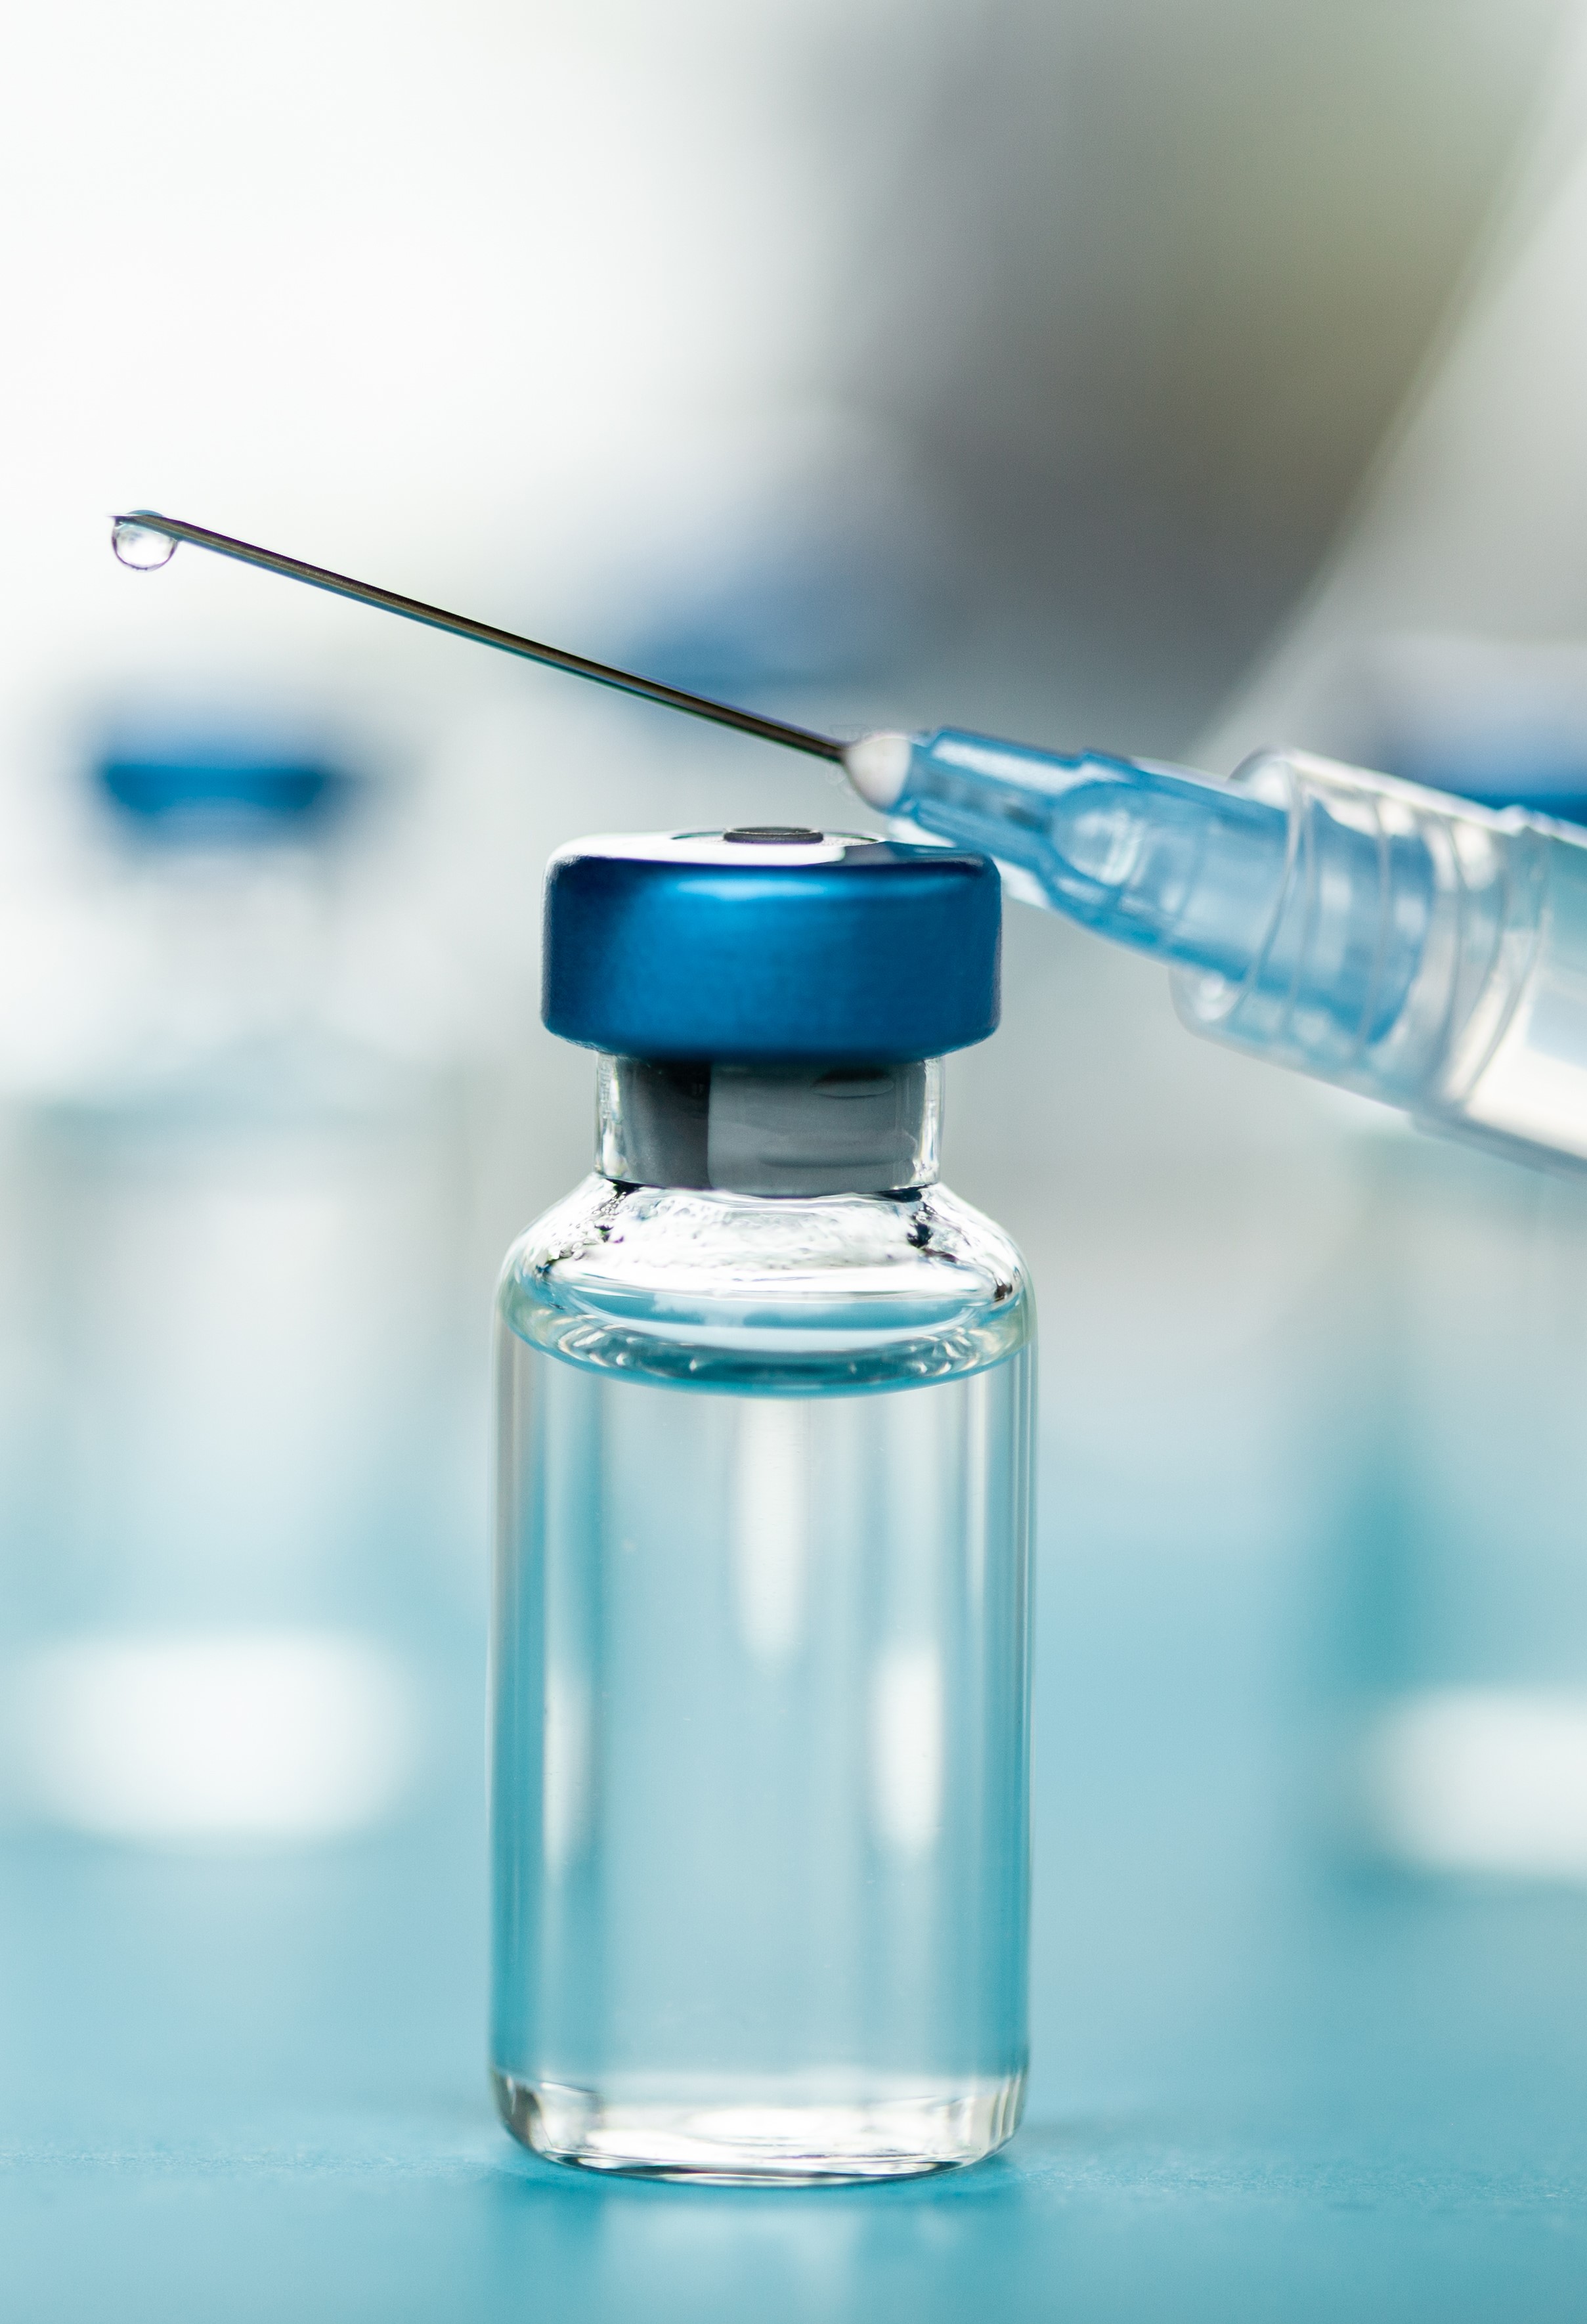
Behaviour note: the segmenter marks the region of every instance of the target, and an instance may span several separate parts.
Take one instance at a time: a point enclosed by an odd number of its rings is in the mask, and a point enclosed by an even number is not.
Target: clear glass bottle
[[[687,1063],[602,1057],[596,1171],[510,1253],[500,1293],[500,1497],[494,1673],[494,2082],[508,2126],[543,2154],[591,2166],[712,2179],[785,2181],[894,2175],[975,2161],[1013,2133],[1024,2086],[1027,1887],[1027,1631],[1033,1307],[1019,1255],[1000,1231],[936,1184],[940,1067],[930,1060],[712,1058]],[[738,990],[687,992],[694,960],[681,944],[670,968],[703,1019],[740,1003]],[[851,843],[844,856],[906,877],[927,851]],[[810,997],[795,984],[768,1002],[764,1038]]]

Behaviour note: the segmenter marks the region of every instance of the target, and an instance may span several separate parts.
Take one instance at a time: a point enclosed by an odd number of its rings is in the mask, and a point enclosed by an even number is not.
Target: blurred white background
[[[198,1628],[224,1658],[266,1634],[302,1718],[339,1716],[328,1637],[405,1775],[337,1795],[400,1813],[425,1797],[468,1813],[482,1619],[485,1321],[494,1264],[512,1234],[587,1167],[591,1067],[536,1022],[539,888],[547,853],[591,827],[859,817],[821,772],[195,553],[134,576],[112,560],[107,518],[145,504],[604,656],[852,728],[943,721],[1067,744],[1193,755],[1221,770],[1258,741],[1413,752],[1439,680],[1393,689],[1397,742],[1359,671],[1409,634],[1480,633],[1509,733],[1587,696],[1556,681],[1582,622],[1578,73],[1564,0],[632,0],[33,12],[13,25],[1,167],[8,513],[0,579],[0,1056],[10,1160],[3,1252],[10,1300],[6,1598],[21,1738],[6,1794],[21,1825],[82,1811],[50,1720],[94,1681],[170,1700],[172,1640]],[[1167,1814],[1147,1757],[1179,1716],[1130,1660],[1139,1608],[1162,1591],[1208,1623],[1202,1683],[1247,1705],[1249,1766],[1278,1703],[1407,1688],[1587,1685],[1587,1621],[1546,1670],[1460,1668],[1414,1643],[1379,1671],[1382,1621],[1357,1603],[1356,1563],[1398,1555],[1422,1469],[1372,1485],[1362,1514],[1363,1442],[1377,1442],[1341,1381],[1401,1351],[1372,1410],[1395,1395],[1462,1416],[1487,1409],[1482,1355],[1522,1293],[1471,1255],[1524,1198],[1497,1166],[1462,1183],[1453,1241],[1435,1272],[1468,1286],[1435,1326],[1413,1282],[1384,1290],[1398,1135],[1345,1103],[1190,1042],[1156,973],[1014,907],[1007,937],[1006,1024],[950,1075],[949,1167],[1029,1248],[1046,1310],[1042,1653],[1115,1657],[1119,1684],[1090,1737],[1115,1770],[1111,1828]],[[233,1052],[257,1064],[260,993],[283,974],[298,995],[268,1037],[344,1060],[303,1112],[292,1066],[298,1194],[340,1172],[335,1244],[385,1220],[366,1264],[261,1267],[255,1221],[195,1269],[185,1306],[140,1240],[127,1124]],[[254,1582],[141,1599],[138,1557],[191,1507],[198,1443],[242,1442],[264,1376],[236,1348],[263,1343],[217,1284],[250,1255],[273,1286],[277,1388],[294,1339],[349,1352],[321,1471],[299,1488],[300,1596]],[[284,724],[359,780],[334,839],[221,835],[171,854],[106,807],[92,771],[127,731],[268,754]],[[405,1375],[401,1520],[347,1480],[383,1471],[380,1333],[359,1335],[337,1302],[382,1310],[435,1358],[426,1388]],[[85,1514],[58,1443],[104,1448],[142,1370],[139,1522]],[[377,1056],[428,1157],[398,1201],[338,1102]],[[281,1080],[248,1082],[276,1129],[233,1133],[205,1166],[235,1184],[277,1168]],[[1498,1511],[1469,1557],[1501,1557],[1554,1481],[1509,1454]],[[250,995],[172,1064],[171,1025],[204,990]],[[1250,1831],[1313,1812],[1277,1775],[1251,1794]],[[210,1461],[216,1572],[244,1558]],[[180,895],[217,882],[196,952]],[[1426,1385],[1428,1333],[1473,1352]],[[1051,1727],[1048,1809],[1064,1815],[1061,1720]],[[33,1586],[40,1558],[78,1576],[59,1603]],[[100,1360],[50,1351],[63,1311]],[[131,1239],[115,1268],[87,1269],[107,1234]],[[194,1680],[195,1720],[211,1716],[213,1662]]]

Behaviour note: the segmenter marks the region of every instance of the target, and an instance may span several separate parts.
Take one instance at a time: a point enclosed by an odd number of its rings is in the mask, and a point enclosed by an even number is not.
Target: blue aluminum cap
[[[981,1041],[996,1028],[1000,1012],[1001,879],[991,859],[973,853],[766,825],[721,833],[604,836],[575,842],[554,856],[547,874],[542,1018],[553,1034],[610,1053],[645,1058],[888,1064],[937,1056]]]

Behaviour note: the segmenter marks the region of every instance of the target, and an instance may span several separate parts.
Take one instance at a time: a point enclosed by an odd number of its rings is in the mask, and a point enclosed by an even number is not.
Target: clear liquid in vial
[[[503,1326],[504,1477],[496,1639],[494,2070],[503,2114],[524,2142],[559,2160],[683,2177],[786,2181],[891,2175],[976,2160],[1012,2134],[1021,2105],[1025,2069],[1027,1455],[1030,1350],[915,1386],[794,1395],[663,1385],[532,1348]]]

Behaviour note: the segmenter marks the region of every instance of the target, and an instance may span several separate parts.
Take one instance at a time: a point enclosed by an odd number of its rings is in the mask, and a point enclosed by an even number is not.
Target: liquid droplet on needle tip
[[[129,568],[143,570],[156,569],[170,562],[179,544],[174,539],[132,517],[122,517],[115,520],[112,530],[112,545],[115,557]]]

